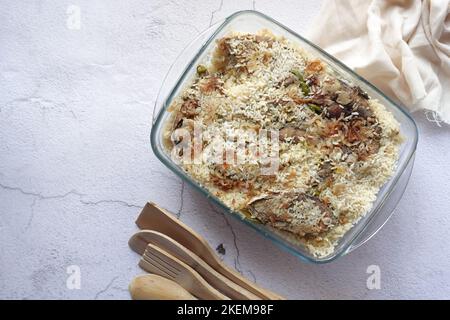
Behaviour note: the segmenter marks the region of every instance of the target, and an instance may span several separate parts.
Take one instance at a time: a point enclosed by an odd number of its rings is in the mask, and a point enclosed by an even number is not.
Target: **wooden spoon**
[[[180,285],[173,281],[157,275],[155,274],[147,274],[135,277],[129,285],[129,290],[133,300],[197,300],[197,298],[192,295]]]
[[[180,221],[167,211],[159,207],[153,203],[147,203],[141,212],[136,222],[137,226],[141,229],[151,229],[167,235],[191,251],[207,263],[218,272],[232,281],[249,291],[263,299],[278,300],[284,300],[283,297],[260,287],[250,281],[237,272],[226,266],[217,256],[204,238]]]

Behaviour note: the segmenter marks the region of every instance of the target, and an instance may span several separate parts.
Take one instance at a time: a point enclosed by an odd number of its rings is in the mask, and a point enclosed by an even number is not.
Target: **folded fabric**
[[[423,109],[430,110],[434,120],[450,123],[450,0],[324,0],[321,10],[307,35],[309,39],[346,64],[374,84],[386,94],[404,105],[412,111]]]

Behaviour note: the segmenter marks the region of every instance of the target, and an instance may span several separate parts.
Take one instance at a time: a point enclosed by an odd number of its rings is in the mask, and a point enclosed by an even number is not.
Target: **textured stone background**
[[[127,240],[136,229],[134,219],[147,200],[152,200],[179,214],[182,219],[207,238],[214,247],[223,242],[226,252],[222,258],[252,280],[289,298],[450,298],[450,248],[448,242],[450,226],[450,129],[427,122],[423,114],[415,114],[421,133],[415,167],[408,188],[392,219],[370,242],[355,252],[330,264],[317,266],[304,264],[238,222],[213,211],[202,196],[184,184],[158,161],[152,153],[149,143],[150,122],[154,100],[164,74],[181,49],[201,31],[213,23],[237,10],[254,8],[270,15],[300,33],[305,33],[308,23],[318,12],[320,1],[290,1],[281,3],[267,0],[247,1],[136,1],[5,1],[0,4],[0,298],[28,299],[47,298],[128,299],[127,285],[133,276],[141,272],[137,266],[138,258],[127,246]],[[367,267],[374,264],[381,267],[381,290],[366,289]],[[66,27],[67,9],[71,3],[81,8],[81,30],[71,30]],[[78,265],[81,269],[81,290],[68,290],[66,286],[68,265]]]

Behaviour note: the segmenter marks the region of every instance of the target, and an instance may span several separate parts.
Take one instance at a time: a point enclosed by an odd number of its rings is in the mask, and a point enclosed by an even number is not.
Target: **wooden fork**
[[[183,262],[156,246],[149,244],[146,249],[139,263],[139,266],[148,272],[160,275],[176,282],[192,294],[200,299],[213,300],[230,300],[230,298],[224,295],[210,285],[193,269]]]

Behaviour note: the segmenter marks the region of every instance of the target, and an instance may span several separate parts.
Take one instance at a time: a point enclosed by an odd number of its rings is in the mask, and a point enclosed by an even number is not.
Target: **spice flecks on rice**
[[[248,148],[258,148],[258,140],[254,138],[263,130],[276,130],[279,136],[277,142],[278,170],[271,174],[261,174],[261,169],[265,164],[258,157],[258,153],[231,153],[232,157],[246,160],[235,163],[229,159],[223,162],[197,161],[179,164],[187,173],[232,209],[269,227],[288,240],[303,244],[314,256],[323,257],[332,253],[340,238],[365,214],[370,210],[380,188],[391,176],[395,168],[400,143],[399,124],[387,109],[358,87],[339,78],[321,61],[285,38],[276,37],[265,30],[255,34],[232,33],[218,40],[211,64],[197,67],[197,74],[169,108],[172,113],[166,132],[167,146],[172,152],[182,145],[192,148],[196,145],[202,149],[201,157],[212,157],[216,145],[224,145],[226,150],[233,149],[238,141]],[[193,135],[191,139],[168,139],[181,129]],[[201,136],[194,134],[194,127],[201,128]],[[195,151],[186,155],[194,157]]]

